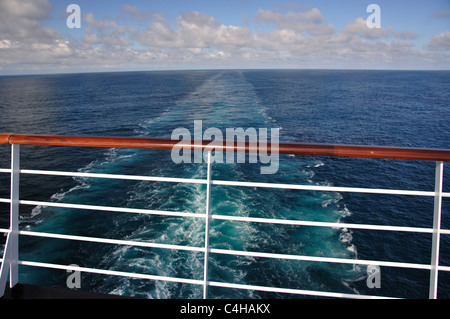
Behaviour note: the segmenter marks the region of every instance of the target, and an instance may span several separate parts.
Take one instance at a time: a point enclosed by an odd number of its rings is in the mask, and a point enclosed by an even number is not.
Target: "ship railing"
[[[450,235],[450,229],[441,229],[442,198],[450,197],[450,193],[443,192],[443,169],[445,161],[450,161],[450,150],[363,146],[310,144],[280,143],[277,148],[280,154],[351,157],[428,161],[435,161],[435,190],[426,191],[323,186],[219,180],[211,178],[211,149],[207,149],[210,142],[204,141],[181,142],[167,139],[120,137],[100,137],[0,134],[0,144],[11,144],[11,167],[0,169],[0,173],[11,174],[10,198],[0,198],[0,203],[10,204],[10,228],[0,230],[7,236],[3,255],[0,276],[0,296],[3,296],[8,281],[12,289],[19,281],[19,265],[116,276],[182,283],[203,286],[203,298],[208,298],[208,287],[215,287],[323,297],[368,299],[377,298],[392,298],[387,296],[363,295],[357,294],[231,283],[210,280],[208,276],[209,256],[215,254],[342,264],[408,268],[430,271],[429,292],[429,299],[437,299],[439,271],[450,272],[450,266],[440,265],[439,258],[441,235]],[[211,214],[211,187],[215,185],[311,191],[360,193],[434,197],[433,228],[325,222],[248,217]],[[432,236],[430,264],[389,261],[353,259],[232,250],[211,248],[209,242],[211,220],[321,227],[424,233]],[[100,206],[26,200],[19,197],[19,178],[21,174],[26,174],[148,181],[200,184],[206,186],[205,213],[196,213]],[[206,179],[199,179],[122,175],[21,169],[20,164],[20,145],[43,145],[85,147],[171,149],[176,145],[206,151],[208,155]],[[113,212],[118,212],[205,219],[204,246],[199,247],[128,240],[123,240],[28,231],[19,229],[19,205],[41,206]],[[87,242],[199,252],[204,254],[203,278],[191,279],[119,271],[30,261],[19,260],[19,236],[31,236]],[[214,143],[214,150],[231,151],[259,152],[258,146],[246,144],[243,146]]]

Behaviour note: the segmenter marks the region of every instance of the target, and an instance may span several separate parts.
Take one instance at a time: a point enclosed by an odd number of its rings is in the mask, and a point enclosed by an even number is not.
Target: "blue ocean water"
[[[53,75],[0,77],[0,131],[33,134],[170,137],[174,129],[184,127],[193,132],[194,120],[202,120],[203,128],[215,127],[225,132],[226,128],[280,128],[280,141],[292,142],[450,148],[449,94],[450,72],[437,71],[253,70],[213,70]],[[212,186],[212,214],[404,226],[432,227],[433,199],[412,197]],[[429,263],[431,252],[431,236],[423,234],[258,224],[212,220],[210,244],[215,248],[334,257],[419,263]],[[367,288],[366,266],[290,261],[211,254],[210,280],[256,285],[413,298],[428,298],[429,271],[387,267],[381,267],[381,288]],[[280,155],[279,171],[272,175],[260,175],[260,164],[217,163],[213,165],[213,178],[246,181],[424,190],[434,190],[434,162],[429,162]],[[21,199],[204,213],[206,187],[200,185],[21,175]],[[204,244],[204,220],[28,206],[21,205],[21,229],[67,234],[199,246]],[[182,251],[71,242],[22,236],[20,240],[21,259],[193,279],[203,279],[203,254]],[[206,164],[173,164],[170,151],[22,146],[21,167],[29,169],[53,170],[196,178],[206,178]],[[202,298],[202,286],[87,274],[82,273],[82,289],[147,298]],[[20,267],[20,282],[65,287],[68,274],[64,271]],[[300,296],[210,287],[209,298],[303,298]],[[450,275],[441,271],[439,278],[439,298],[450,298]],[[450,265],[449,237],[442,235],[441,240],[441,265]],[[9,190],[8,174],[0,174],[0,198],[7,198]],[[450,228],[449,201],[443,200],[442,228]],[[8,227],[8,205],[0,203],[0,227]],[[1,145],[0,168],[9,167],[9,147]],[[449,191],[449,174],[445,170],[445,191]]]

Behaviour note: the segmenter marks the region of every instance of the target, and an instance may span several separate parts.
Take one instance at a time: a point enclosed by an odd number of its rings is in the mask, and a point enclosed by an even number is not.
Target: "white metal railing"
[[[384,266],[430,270],[429,298],[437,298],[438,271],[450,271],[450,266],[439,265],[439,253],[440,235],[450,235],[450,230],[440,228],[442,198],[450,195],[442,191],[443,179],[443,161],[436,161],[435,191],[419,191],[301,185],[215,180],[211,179],[211,151],[208,152],[207,171],[206,179],[193,179],[87,173],[19,169],[20,144],[11,144],[11,169],[0,169],[0,173],[11,173],[11,197],[7,199],[1,198],[0,202],[10,204],[10,229],[0,229],[7,236],[0,274],[0,296],[2,296],[9,276],[10,288],[18,282],[18,269],[19,265],[85,272],[100,274],[185,283],[203,286],[203,297],[208,298],[208,287],[220,287],[317,296],[343,298],[389,298],[385,297],[318,291],[249,285],[211,281],[208,277],[209,254],[217,254],[318,262]],[[216,215],[211,214],[210,206],[212,185],[322,191],[337,192],[347,192],[434,197],[434,205],[433,228],[410,227],[323,222]],[[291,225],[374,230],[427,233],[433,235],[431,263],[427,264],[321,257],[219,249],[211,248],[209,244],[210,224],[211,219],[234,221]],[[27,174],[128,180],[202,184],[207,185],[205,214],[168,211],[62,203],[24,200],[19,198],[19,174]],[[205,220],[205,236],[204,247],[198,247],[92,237],[66,235],[19,230],[19,205],[29,205],[115,212],[121,212],[192,218],[200,218]],[[178,278],[99,269],[19,260],[18,255],[18,245],[19,235],[101,243],[200,252],[204,253],[204,274],[202,279]]]

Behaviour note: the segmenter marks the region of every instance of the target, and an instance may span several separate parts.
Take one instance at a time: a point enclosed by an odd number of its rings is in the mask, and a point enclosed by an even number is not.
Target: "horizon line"
[[[55,72],[33,73],[20,73],[0,74],[0,77],[27,76],[59,75],[93,74],[116,73],[136,73],[159,72],[168,72],[197,71],[407,71],[448,72],[450,69],[411,69],[401,68],[397,69],[393,68],[291,68],[275,67],[273,68],[176,68],[172,69],[170,68],[164,69],[120,70],[98,70],[79,72]]]

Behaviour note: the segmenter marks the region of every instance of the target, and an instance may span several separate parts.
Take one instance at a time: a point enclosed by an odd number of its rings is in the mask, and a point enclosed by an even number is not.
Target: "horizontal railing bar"
[[[56,269],[65,270],[70,270],[84,272],[99,274],[108,275],[127,277],[142,279],[146,279],[153,280],[175,282],[191,284],[199,285],[204,284],[202,280],[187,279],[183,278],[178,278],[163,276],[155,275],[141,274],[126,272],[109,270],[105,270],[93,268],[79,267],[73,266],[69,266],[47,263],[28,261],[23,261],[19,260],[18,263],[19,265],[36,267]]]
[[[394,267],[418,269],[422,269],[427,270],[432,269],[430,265],[423,264],[396,262],[392,262],[368,260],[346,259],[342,258],[322,257],[283,254],[259,252],[239,251],[233,250],[215,249],[214,248],[210,249],[211,253],[239,256],[258,257],[291,260],[317,262],[342,263],[348,264],[375,265],[389,267]],[[104,238],[58,234],[27,231],[19,231],[20,235],[39,237],[56,239],[60,239],[80,241],[102,243],[120,245],[154,248],[190,251],[199,252],[204,252],[204,247],[198,247],[178,245],[153,243],[136,241],[110,239]],[[446,266],[438,266],[445,271],[450,271],[450,267]]]
[[[11,169],[4,169],[0,168],[0,173],[11,173]]]
[[[5,144],[9,143],[9,139],[12,134],[13,133],[0,133],[0,144]]]
[[[354,299],[400,299],[398,298],[388,297],[365,295],[349,294],[320,291],[304,290],[299,289],[283,288],[272,287],[252,285],[238,284],[218,282],[211,281],[207,283],[211,286],[227,288],[248,290],[252,290],[270,292],[275,292],[289,294],[308,295],[312,296],[327,297],[341,298]]]
[[[250,182],[230,181],[214,180],[210,183],[214,185],[252,187],[271,188],[300,190],[319,191],[342,192],[369,193],[376,194],[399,195],[424,196],[434,197],[435,195],[434,191],[418,191],[402,190],[382,189],[364,188],[342,187],[321,186],[311,185],[280,184],[278,183],[266,183]],[[167,177],[157,177],[130,175],[101,174],[95,173],[64,172],[58,171],[30,170],[22,169],[19,173],[29,174],[63,176],[93,178],[118,179],[132,180],[149,181],[171,182],[182,183],[206,184],[207,180],[199,179],[171,178]],[[450,197],[450,193],[443,193],[442,197]]]
[[[160,215],[178,217],[184,217],[205,218],[204,214],[189,213],[183,212],[175,212],[155,210],[151,210],[131,208],[112,207],[106,206],[96,206],[92,205],[72,204],[51,202],[34,201],[24,200],[20,200],[18,204],[35,206],[52,207],[67,208],[76,209],[93,210],[102,211],[121,212],[142,214],[155,215]]]
[[[389,226],[381,225],[361,224],[340,223],[326,222],[319,222],[299,220],[294,220],[272,219],[266,218],[244,217],[237,216],[215,215],[211,215],[212,219],[233,221],[252,222],[262,223],[279,224],[301,226],[327,227],[336,228],[346,228],[359,229],[374,230],[397,231],[409,232],[428,233],[433,233],[433,229],[431,228],[408,227],[398,226]],[[450,229],[448,232],[450,233]]]
[[[163,177],[140,176],[134,175],[103,174],[93,173],[69,172],[55,171],[33,170],[26,170],[22,169],[19,173],[28,174],[43,175],[60,176],[79,177],[92,178],[115,179],[129,180],[150,181],[172,182],[179,183],[185,183],[206,184],[206,180],[196,179],[177,178]]]
[[[375,265],[393,267],[397,267],[421,269],[427,270],[431,269],[431,265],[408,263],[392,262],[368,260],[361,260],[337,258],[282,254],[272,253],[254,252],[230,250],[216,249],[212,248],[209,252],[214,253],[241,256],[258,257],[293,260],[304,261],[329,262],[334,263],[359,264],[364,265]],[[204,252],[204,247],[198,247],[178,245],[153,243],[137,241],[123,240],[93,237],[69,235],[27,231],[19,231],[20,235],[59,239],[82,241],[121,245],[155,248],[180,250],[200,252]],[[441,266],[443,270],[450,271],[450,267]],[[5,229],[4,232],[8,232],[10,231]]]
[[[142,247],[151,248],[157,248],[179,250],[191,251],[200,252],[204,252],[204,247],[198,247],[178,245],[166,244],[162,244],[146,242],[139,241],[121,240],[104,238],[92,237],[70,235],[49,233],[38,232],[28,231],[19,231],[19,234],[22,235],[39,237],[80,241],[111,244]]]
[[[215,249],[211,248],[210,251],[212,253],[229,255],[240,256],[257,257],[268,258],[281,259],[303,261],[317,262],[340,263],[349,264],[370,265],[374,265],[390,267],[406,268],[417,269],[430,270],[432,265],[398,262],[376,261],[370,260],[346,259],[342,258],[320,257],[310,256],[269,253],[256,252],[240,251],[233,250]]]
[[[202,285],[203,281],[199,280],[161,276],[140,274],[125,272],[82,267],[74,266],[68,266],[46,263],[27,261],[18,261],[20,265],[45,268],[76,271],[118,276],[154,280],[167,281],[192,284],[198,285]],[[274,292],[294,294],[310,295],[327,297],[348,298],[359,298],[363,299],[370,298],[391,298],[387,297],[347,294],[329,292],[304,290],[285,288],[238,284],[211,281],[207,283],[211,286],[238,289],[253,290],[270,292]],[[450,267],[444,266],[439,266],[439,270],[446,271],[450,271]],[[4,260],[0,259],[0,263]]]
[[[419,264],[362,260],[335,258],[304,256],[277,254],[216,249],[210,249],[211,253],[245,256],[296,260],[353,264],[374,265],[389,267],[396,267],[422,269],[429,270],[431,266]],[[22,261],[18,263],[22,265],[82,271],[91,272],[101,274],[106,274],[126,276],[145,279],[160,280],[189,283],[194,284],[202,284],[204,281],[186,279],[170,278],[161,276],[145,275],[121,272],[118,273],[113,271],[93,269],[70,266],[64,266],[49,264]],[[156,244],[131,241],[113,240],[98,238],[57,234],[51,234],[23,231],[19,231],[21,235],[57,238],[64,239],[72,239],[85,241],[102,242],[116,244],[143,246],[158,248],[167,248]],[[260,290],[276,292],[306,294],[310,294],[321,296],[323,292],[310,292],[298,290],[293,291],[289,289],[283,288],[265,287],[257,286],[241,285],[241,289]],[[191,247],[172,245],[164,245],[171,249],[179,249],[199,251],[203,251],[203,248]],[[210,285],[220,287],[237,288],[234,284],[211,282]],[[439,270],[450,271],[450,267],[446,266],[439,266]],[[324,292],[327,296],[331,297],[335,294],[340,295],[339,293],[330,293]],[[344,295],[345,298],[349,297],[354,295]],[[0,262],[4,261],[0,258]]]
[[[184,141],[154,138],[118,137],[69,136],[39,135],[30,135],[12,134],[0,134],[0,143],[31,145],[77,146],[81,147],[134,148],[165,149],[173,149],[174,147],[196,149],[211,149],[236,152],[260,152],[259,146],[254,147],[247,141],[242,149],[237,142],[233,142],[221,141],[214,141],[214,146],[210,145],[212,141]],[[280,143],[276,145],[280,154],[331,156],[396,159],[417,160],[450,161],[450,150],[438,149],[405,148],[397,147],[368,146],[348,145],[312,144],[285,143]],[[267,152],[272,150],[272,145],[269,142],[261,151]]]
[[[0,233],[9,233],[12,231],[9,229],[1,229],[0,227]]]
[[[10,199],[6,199],[0,198],[0,203],[11,203],[11,200]]]
[[[399,195],[427,196],[435,196],[435,191],[418,191],[402,190],[380,189],[364,188],[342,187],[307,185],[284,184],[270,183],[246,182],[213,180],[212,185],[233,186],[251,187],[272,188],[285,189],[300,190],[319,191],[342,192],[369,193],[376,194]],[[445,194],[450,197],[450,193]]]
[[[256,252],[242,251],[218,249],[210,248],[211,253],[241,256],[271,258],[304,261],[310,261],[336,263],[370,265],[374,265],[394,267],[412,268],[419,269],[431,269],[430,265],[407,263],[391,262],[367,260],[361,260],[337,258],[296,255],[270,253]],[[20,235],[59,239],[82,241],[91,242],[111,244],[144,247],[191,251],[200,252],[204,252],[204,247],[197,247],[177,245],[152,243],[146,242],[102,238],[48,233],[25,231],[19,231]]]
[[[211,286],[236,289],[253,290],[271,292],[306,295],[328,297],[363,299],[383,299],[387,298],[391,299],[391,297],[385,297],[365,295],[348,294],[328,292],[293,289],[251,285],[237,284],[209,281],[207,285]],[[29,266],[76,271],[90,272],[100,274],[107,274],[106,273],[114,275],[108,270],[100,270],[96,269],[72,266],[68,266],[44,263],[31,262],[23,261],[19,261],[19,264]],[[120,272],[119,276],[126,276],[144,279],[163,280],[161,276],[157,278],[147,278],[152,275],[142,275],[131,273]],[[193,282],[187,282],[193,284],[200,284]],[[181,282],[177,280],[173,280],[171,281]],[[0,263],[4,260],[0,259]],[[145,276],[145,278],[141,277]]]
[[[70,266],[56,264],[28,261],[20,261],[19,259],[18,264],[20,265],[54,269],[76,271],[87,273],[92,273],[104,275],[109,275],[142,279],[183,283],[198,285],[202,285],[204,281],[198,280],[155,275],[141,274],[119,271],[107,270],[69,265]],[[392,298],[390,297],[385,297],[365,295],[338,293],[285,288],[238,284],[210,281],[207,285],[218,287],[238,289],[253,290],[271,292],[317,296],[326,297],[346,298],[365,299],[381,299]]]
[[[296,220],[271,219],[265,218],[247,217],[218,215],[211,215],[212,219],[233,221],[266,223],[305,226],[341,228],[363,229],[370,230],[399,231],[425,233],[432,233],[434,229],[414,227],[392,226],[379,225],[361,224],[338,223],[326,222],[320,222]],[[125,212],[143,214],[179,217],[207,218],[205,214],[190,213],[182,212],[174,212],[154,210],[115,207],[75,204],[36,201],[20,200],[18,204],[26,205],[77,209],[118,212]],[[441,234],[450,234],[450,230],[441,230]]]

